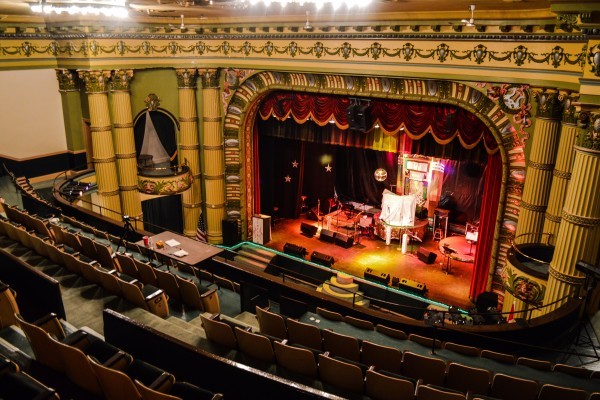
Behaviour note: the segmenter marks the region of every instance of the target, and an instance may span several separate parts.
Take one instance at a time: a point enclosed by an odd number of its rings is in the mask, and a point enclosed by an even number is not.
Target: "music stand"
[[[444,249],[444,255],[445,255],[447,259],[445,273],[447,274],[451,274],[451,266],[452,254],[456,254],[456,250],[453,249],[446,244],[441,247]]]
[[[470,244],[470,250],[468,255],[472,255],[472,250],[473,244],[477,242],[478,238],[478,232],[476,231],[474,232],[467,232],[465,238]]]

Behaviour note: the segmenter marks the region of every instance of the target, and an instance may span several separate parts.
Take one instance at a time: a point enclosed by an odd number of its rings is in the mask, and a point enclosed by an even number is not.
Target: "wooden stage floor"
[[[472,273],[473,263],[451,260],[451,274],[446,273],[446,259],[439,250],[439,243],[433,241],[429,232],[421,246],[437,254],[434,264],[427,264],[419,259],[416,255],[420,244],[409,244],[407,254],[402,254],[398,240],[392,240],[389,246],[381,239],[376,236],[372,238],[365,236],[360,236],[360,243],[356,244],[350,248],[344,248],[337,245],[319,240],[318,235],[310,237],[301,233],[301,222],[320,227],[320,222],[305,219],[301,217],[297,219],[278,219],[272,228],[271,241],[265,246],[283,252],[283,248],[286,243],[292,243],[306,248],[308,253],[307,259],[310,259],[310,254],[314,251],[330,255],[334,258],[333,268],[362,278],[366,268],[371,268],[380,272],[389,273],[392,277],[405,278],[426,284],[428,291],[426,297],[433,300],[465,309],[474,306],[468,297]],[[347,233],[342,228],[341,233]],[[473,245],[473,252],[477,249]]]

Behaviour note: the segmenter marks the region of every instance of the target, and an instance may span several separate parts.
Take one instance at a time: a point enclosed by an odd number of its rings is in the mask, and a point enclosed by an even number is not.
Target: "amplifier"
[[[334,243],[334,238],[335,232],[330,230],[329,230],[322,228],[319,237],[319,239],[325,242]]]
[[[328,267],[332,268],[331,267],[334,263],[334,258],[330,255],[325,254],[315,251],[311,254],[311,261],[317,264],[319,264]]]
[[[427,289],[425,284],[415,281],[408,279],[404,278],[399,281],[398,287],[405,290],[422,295],[425,295]]]
[[[354,237],[338,232],[336,232],[334,236],[336,245],[346,248],[349,248],[353,246],[354,242]]]
[[[390,276],[389,274],[374,270],[371,268],[366,268],[364,272],[364,279],[388,285],[390,281]]]
[[[304,258],[307,253],[307,252],[306,248],[300,246],[292,243],[286,243],[284,246],[284,253],[287,254],[293,255],[302,258]]]
[[[418,250],[417,255],[418,259],[426,263],[427,264],[432,264],[434,263],[436,258],[437,258],[437,254],[426,249],[422,247],[421,246]]]
[[[317,233],[318,229],[318,227],[313,225],[302,222],[301,225],[301,232],[307,236],[311,237],[313,236]]]

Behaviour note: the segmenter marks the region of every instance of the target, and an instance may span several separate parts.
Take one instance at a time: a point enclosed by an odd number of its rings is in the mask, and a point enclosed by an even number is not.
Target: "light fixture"
[[[128,16],[128,12],[126,0],[91,0],[63,1],[41,0],[37,3],[30,4],[30,8],[32,12],[37,13],[50,14],[54,13],[59,14],[100,16],[124,18]]]
[[[330,124],[335,124],[336,121],[335,120],[333,116],[332,116],[330,120],[329,121]]]
[[[377,123],[375,123],[374,128],[376,129],[380,128],[380,125]]]
[[[307,5],[313,5],[316,7],[317,11],[327,4],[331,4],[335,9],[339,8],[341,5],[345,5],[349,9],[355,7],[359,7],[363,8],[370,4],[371,0],[237,0],[238,3],[246,4],[255,5],[262,2],[268,7],[272,4],[279,4],[283,8],[290,4],[294,4],[302,6]]]
[[[375,170],[374,175],[375,180],[381,182],[385,181],[387,178],[387,171],[383,168],[379,168]]]

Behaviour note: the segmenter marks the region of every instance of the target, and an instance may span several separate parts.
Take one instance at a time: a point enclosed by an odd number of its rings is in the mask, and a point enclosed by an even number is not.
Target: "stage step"
[[[270,262],[273,257],[267,258],[262,255],[251,251],[247,251],[246,249],[241,249],[243,250],[238,251],[238,254],[247,258],[253,259],[266,265],[270,263]]]
[[[261,270],[264,270],[267,266],[267,265],[261,262],[254,260],[241,255],[236,255],[233,260],[247,267],[253,268],[257,268]]]
[[[352,302],[355,298],[354,305],[368,307],[370,303],[369,300],[365,299],[362,292],[351,293],[345,292],[346,293],[341,293],[333,289],[331,284],[329,282],[325,282],[317,288],[317,291],[323,293],[327,294],[345,301]]]
[[[256,255],[265,260],[268,264],[271,260],[276,254],[272,251],[255,246],[246,244],[242,246],[241,251],[252,253]]]

